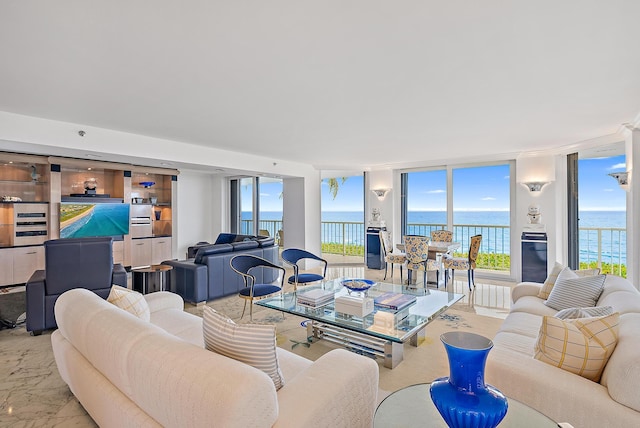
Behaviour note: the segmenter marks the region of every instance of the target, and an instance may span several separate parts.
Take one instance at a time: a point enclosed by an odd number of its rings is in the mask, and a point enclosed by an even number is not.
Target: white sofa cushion
[[[571,320],[563,320],[553,317],[544,316],[535,348],[534,358],[597,382],[599,381],[603,370],[617,343],[619,313],[614,313],[607,316],[586,318]]]
[[[568,268],[565,268],[559,275],[557,280],[545,304],[550,307],[559,311],[565,309],[573,307],[591,307],[595,306],[602,292],[606,276],[602,275],[580,277]]]
[[[561,319],[575,319],[593,317],[598,317],[602,316],[611,315],[614,311],[612,306],[597,306],[595,307],[585,307],[587,308],[576,307],[564,309],[558,312],[554,317]]]
[[[538,293],[538,297],[542,299],[547,299],[556,282],[559,275],[564,269],[567,269],[567,267],[557,262],[556,262],[551,272],[542,285],[542,286]],[[585,269],[573,271],[578,277],[593,276],[597,275],[601,272],[599,268],[594,268],[590,269]]]
[[[638,385],[640,385],[640,354],[638,346],[640,343],[640,314],[636,313],[622,314],[620,318],[618,337],[618,343],[602,375],[601,384],[607,387],[611,397],[618,402],[635,410],[640,412],[640,395],[638,392]]]
[[[203,310],[203,335],[206,349],[248,364],[265,372],[272,380],[277,390],[284,386],[284,379],[278,363],[276,344],[276,330],[274,325],[258,324],[236,324],[230,319],[216,312],[213,308],[205,306]]]
[[[147,322],[150,321],[150,310],[148,305],[142,294],[138,292],[116,285],[112,285],[107,301]]]

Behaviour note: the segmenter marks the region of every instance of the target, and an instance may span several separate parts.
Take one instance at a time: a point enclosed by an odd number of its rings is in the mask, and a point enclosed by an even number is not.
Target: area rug
[[[26,310],[26,294],[24,286],[20,286],[16,287],[6,287],[0,288],[0,319],[7,320],[16,323],[21,316]]]
[[[394,391],[412,384],[430,382],[438,377],[447,376],[449,372],[447,356],[439,336],[448,331],[467,331],[493,338],[501,325],[502,319],[478,315],[466,303],[457,303],[426,326],[426,338],[417,348],[408,344],[404,344],[404,360],[393,369],[385,368],[379,359],[380,375],[380,388],[385,391]],[[277,342],[279,347],[286,349],[309,359],[314,360],[333,349],[339,348],[338,345],[322,340],[315,340],[309,346],[301,345],[307,343],[306,318],[287,314],[283,317],[281,312],[254,305],[253,312],[253,322],[275,324],[277,328]],[[235,295],[207,303],[209,306],[226,315],[238,323],[249,323],[249,307],[241,320],[243,301]],[[201,316],[202,307],[188,305],[187,310]]]

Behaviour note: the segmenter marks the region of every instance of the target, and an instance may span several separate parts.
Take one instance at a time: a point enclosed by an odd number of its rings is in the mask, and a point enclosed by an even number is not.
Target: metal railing
[[[579,229],[580,255],[581,267],[598,267],[605,273],[611,273],[621,276],[626,276],[626,228],[606,228],[582,227]],[[501,225],[453,225],[454,240],[462,244],[456,255],[467,255],[470,239],[473,235],[481,234],[483,238],[477,263],[479,268],[501,271],[510,271],[510,227]],[[321,228],[322,253],[350,256],[363,256],[366,228],[362,222],[323,222]],[[445,224],[408,223],[407,228],[408,234],[429,236],[432,231],[446,228]],[[278,236],[278,231],[282,229],[282,220],[260,220],[260,228],[268,231],[271,236]],[[252,220],[242,220],[242,233],[251,234],[254,226]]]

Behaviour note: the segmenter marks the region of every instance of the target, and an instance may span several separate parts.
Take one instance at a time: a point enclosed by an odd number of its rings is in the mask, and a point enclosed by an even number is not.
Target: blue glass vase
[[[437,379],[432,382],[430,388],[431,399],[449,427],[454,428],[492,428],[497,426],[506,415],[508,405],[506,397],[499,390],[484,383],[484,374],[486,359],[493,345],[492,340],[476,334],[464,332],[449,332],[441,335],[441,340],[445,347],[449,362],[450,376]]]

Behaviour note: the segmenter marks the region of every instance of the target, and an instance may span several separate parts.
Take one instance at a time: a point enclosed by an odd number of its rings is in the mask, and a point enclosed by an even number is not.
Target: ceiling
[[[383,167],[424,161],[552,149],[615,133],[622,124],[635,121],[640,110],[639,0],[584,1],[424,0],[228,1],[208,0],[70,1],[1,1],[0,7],[0,110],[310,164],[326,169]]]

